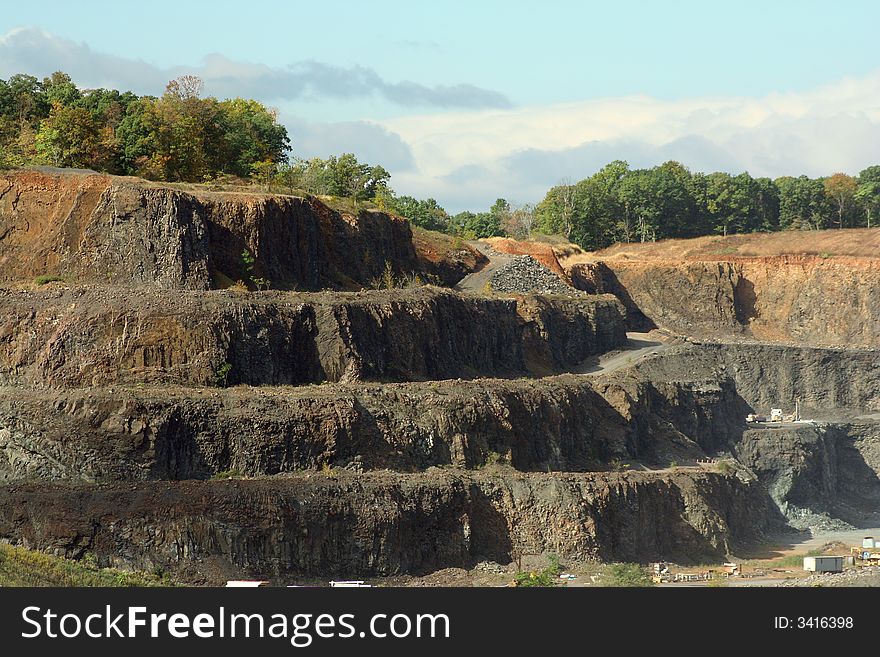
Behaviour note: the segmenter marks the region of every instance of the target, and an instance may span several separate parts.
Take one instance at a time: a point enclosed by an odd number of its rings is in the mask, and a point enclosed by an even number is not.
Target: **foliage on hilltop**
[[[278,123],[276,113],[255,100],[202,98],[202,81],[194,76],[184,76],[171,81],[161,97],[143,96],[110,89],[80,90],[66,73],[57,72],[42,80],[30,75],[18,74],[0,82],[0,164],[7,167],[37,165],[91,169],[114,174],[138,175],[153,180],[198,182],[225,174],[247,177],[260,167],[285,163],[290,146],[286,129]]]
[[[59,72],[41,80],[22,73],[0,81],[0,167],[39,165],[82,168],[172,182],[200,183],[231,175],[266,190],[332,196],[338,206],[357,211],[365,203],[403,216],[419,227],[470,239],[505,235],[521,240],[537,234],[558,235],[591,251],[619,242],[646,242],[664,239],[791,229],[845,228],[877,225],[880,214],[880,166],[867,167],[857,177],[838,172],[826,177],[752,177],[749,173],[693,172],[675,160],[650,168],[632,169],[626,161],[613,161],[592,176],[552,187],[538,204],[514,206],[502,197],[486,211],[450,214],[433,198],[422,199],[396,194],[389,184],[391,176],[382,165],[362,163],[352,154],[310,159],[289,158],[290,140],[275,111],[254,100],[203,98],[201,79],[187,75],[171,81],[160,98],[104,89],[80,90],[67,74]]]

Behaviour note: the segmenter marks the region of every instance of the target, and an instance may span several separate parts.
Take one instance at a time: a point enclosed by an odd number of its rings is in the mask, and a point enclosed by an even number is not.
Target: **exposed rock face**
[[[90,280],[139,283],[148,282],[162,287],[204,289],[210,285],[209,234],[202,209],[193,197],[172,190],[149,188],[129,180],[97,175],[52,175],[35,172],[17,172],[0,176],[0,275],[3,280],[24,280],[41,275],[72,275]]]
[[[621,308],[613,297],[587,297],[573,301],[493,299],[465,296],[433,288],[348,294],[287,294],[283,293],[179,292],[172,296],[150,289],[80,288],[31,293],[0,290],[0,382],[60,385],[102,385],[114,382],[167,382],[212,385],[227,363],[226,384],[295,384],[368,379],[408,380],[527,375],[533,369],[542,373],[564,371],[588,357],[620,346],[626,341]]]
[[[361,288],[380,276],[388,261],[396,274],[425,271],[453,284],[466,273],[468,258],[460,257],[455,264],[418,258],[408,221],[381,212],[363,211],[356,216],[340,214],[317,200],[286,196],[208,192],[189,193],[135,179],[100,175],[23,171],[0,174],[0,281],[21,281],[44,275],[66,276],[82,282],[111,282],[115,285],[151,285],[168,289],[209,289],[222,280],[247,279],[241,254],[246,249],[256,258],[253,275],[270,280],[273,286],[282,289]]]
[[[573,287],[591,294],[611,294],[620,300],[626,310],[627,324],[628,329],[634,331],[649,331],[657,327],[656,323],[644,313],[633,299],[627,289],[621,284],[613,270],[603,262],[583,263],[575,265],[568,271]]]
[[[581,362],[591,355],[602,354],[621,347],[626,343],[624,308],[612,295],[569,297],[530,295],[516,296],[516,311],[527,324],[528,329],[525,339],[524,354],[532,371],[549,373]],[[548,363],[552,369],[547,370]]]
[[[761,340],[783,341],[816,346],[875,346],[880,343],[880,296],[876,292],[880,284],[880,259],[834,256],[791,255],[765,258],[719,258],[715,260],[610,259],[603,262],[574,265],[570,272],[573,284],[580,289],[596,293],[606,292],[616,294],[627,307],[632,326],[638,325],[642,315],[658,326],[693,337],[714,337],[744,335]]]
[[[388,468],[406,472],[438,465],[478,469],[497,459],[523,471],[607,470],[613,459],[634,460],[663,467],[670,462],[691,463],[740,438],[743,407],[730,382],[661,384],[624,377],[592,378],[569,375],[539,381],[482,381],[257,389],[116,388],[112,392],[89,390],[60,391],[0,389],[0,481],[70,479],[93,481],[206,478],[228,470],[248,477],[313,470],[328,466],[368,470]]]
[[[766,487],[779,508],[795,527],[838,527],[842,521],[858,526],[874,526],[880,517],[880,422],[860,422],[788,428],[765,428],[746,431],[735,450],[738,460],[755,472]]]
[[[356,292],[388,269],[393,277],[420,272],[451,286],[486,259],[459,240],[411,230],[407,221],[378,212],[338,213],[313,198],[185,191],[126,178],[31,171],[0,175],[0,281],[12,282],[0,295],[0,538],[76,558],[92,553],[103,563],[136,568],[161,568],[213,583],[229,577],[351,576],[425,572],[484,560],[509,561],[516,551],[556,553],[569,559],[706,561],[719,558],[782,527],[781,510],[794,525],[880,522],[880,422],[855,418],[880,410],[879,316],[877,259],[837,257],[630,259],[621,254],[571,270],[572,281],[587,293],[499,298],[455,293],[432,287]],[[846,422],[784,430],[745,430],[745,414],[775,406],[790,409],[799,398],[804,414]],[[516,270],[514,291],[565,283],[553,247],[544,246],[546,270],[525,255],[537,283]],[[625,346],[625,327],[661,328],[691,336],[691,343],[630,342],[637,352],[592,359]],[[211,291],[244,277],[242,250],[256,256],[253,274],[288,292]],[[30,292],[24,282],[43,274],[67,276],[67,282]],[[532,253],[526,245],[497,242],[504,253]],[[701,463],[708,455],[735,455],[722,466]],[[801,342],[797,347],[755,340]]]
[[[697,470],[675,474],[568,475],[484,473],[472,475],[436,472],[425,475],[304,475],[282,479],[227,482],[184,482],[161,485],[131,484],[109,486],[27,485],[5,486],[0,493],[0,536],[16,535],[23,545],[74,557],[93,552],[101,562],[137,568],[196,569],[214,582],[235,574],[260,577],[421,573],[453,565],[466,566],[485,558],[509,562],[514,548],[554,551],[564,558],[632,560],[663,558],[684,562],[723,556],[729,549],[776,527],[777,517],[754,481]]]
[[[726,343],[705,343],[675,347],[664,353],[663,357],[651,359],[636,367],[645,378],[677,381],[730,376],[735,382],[737,392],[752,409],[767,414],[772,407],[784,407],[787,413],[793,411],[795,400],[800,399],[803,418],[830,419],[880,411],[880,351],[869,349],[839,349],[800,347],[763,343],[730,342]]]
[[[411,226],[412,232],[412,241],[418,257],[420,271],[430,274],[441,283],[448,287],[453,287],[467,275],[480,270],[488,263],[488,258],[484,254],[470,246],[460,238],[426,230],[416,226]]]

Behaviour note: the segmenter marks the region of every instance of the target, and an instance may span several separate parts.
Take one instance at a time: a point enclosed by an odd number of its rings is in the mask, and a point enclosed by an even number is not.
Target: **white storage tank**
[[[804,570],[807,571],[821,573],[838,573],[843,571],[844,556],[815,556],[813,557],[804,557]]]
[[[866,537],[863,539],[862,546],[863,548],[872,549],[876,547],[874,537]]]

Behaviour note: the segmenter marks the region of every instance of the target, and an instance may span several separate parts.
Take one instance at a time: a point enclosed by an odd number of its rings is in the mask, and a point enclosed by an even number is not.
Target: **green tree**
[[[646,587],[653,586],[653,582],[643,567],[638,564],[632,563],[618,563],[612,565],[610,569],[611,581],[611,585],[617,587]]]
[[[479,239],[483,238],[501,236],[503,232],[497,215],[489,212],[474,213],[468,211],[464,211],[451,217],[449,223],[449,229],[452,233],[468,239]]]
[[[151,163],[155,163],[155,156],[159,143],[160,116],[156,108],[157,98],[143,97],[128,103],[124,116],[116,129],[115,134],[124,171],[128,174],[157,178],[161,177],[165,167],[160,165],[150,172]]]
[[[803,229],[811,228],[818,229],[825,227],[829,210],[824,186],[821,180],[811,179],[803,175],[796,178],[787,176],[776,179],[775,183],[779,193],[779,227],[784,229],[788,228]]]
[[[535,206],[535,227],[537,231],[542,233],[563,235],[566,239],[571,239],[575,209],[576,188],[567,180],[549,190],[544,199]]]
[[[37,152],[45,163],[60,167],[91,167],[101,159],[101,147],[100,128],[90,112],[79,107],[64,106],[56,100],[53,104],[49,117],[43,120],[35,137],[35,145]]]
[[[658,191],[650,171],[642,169],[630,172],[622,182],[618,191],[618,196],[622,204],[621,220],[617,222],[618,234],[626,241],[633,241],[637,239],[642,242],[653,241],[657,236],[659,230],[662,208],[657,195]]]
[[[753,199],[755,216],[757,223],[754,227],[755,230],[777,230],[779,226],[779,216],[780,206],[779,191],[772,179],[765,177],[754,179],[754,195]]]
[[[706,176],[706,190],[705,201],[710,223],[715,232],[725,235],[731,233],[748,232],[759,228],[761,207],[760,186],[747,172],[734,177],[726,173],[716,172]]]
[[[387,208],[393,212],[410,220],[413,224],[429,230],[444,231],[449,229],[450,220],[448,215],[435,199],[418,200],[410,196],[402,196],[386,202]]]
[[[867,168],[860,172],[858,179],[858,187],[855,195],[858,203],[866,219],[866,224],[868,228],[872,227],[872,221],[880,212],[880,166],[875,165]]]
[[[14,116],[14,111],[15,103],[13,93],[8,83],[4,80],[0,78],[0,117],[5,118],[10,118]]]
[[[202,82],[197,76],[183,76],[169,82],[165,92],[155,105],[155,109],[158,114],[156,148],[152,158],[153,170],[160,170],[162,179],[176,181],[198,181],[216,175],[222,165],[222,134],[219,124],[220,114],[217,102],[214,98],[201,99]]]
[[[299,188],[310,193],[352,198],[359,200],[372,200],[381,195],[387,201],[391,202],[394,194],[387,194],[390,175],[383,167],[359,162],[354,154],[345,153],[337,157],[333,156],[326,159],[316,158],[307,161],[299,159],[282,169],[285,184],[292,188]]]
[[[9,99],[11,116],[20,124],[29,123],[35,128],[40,120],[49,114],[50,106],[46,98],[39,80],[33,76],[22,74],[18,74],[10,77],[7,82],[7,92]]]
[[[669,161],[657,167],[653,168],[649,179],[655,189],[655,196],[659,210],[659,226],[657,237],[691,237],[700,233],[697,208],[692,189],[692,177],[690,171],[677,161]]]
[[[47,103],[51,106],[57,103],[63,106],[71,106],[81,99],[82,95],[68,74],[61,72],[55,72],[49,77],[43,79],[41,86],[42,92]]]
[[[226,172],[241,176],[247,176],[255,164],[265,162],[281,164],[287,161],[287,153],[290,148],[290,141],[286,129],[277,123],[277,114],[256,101],[236,98],[220,102],[218,106],[223,142],[223,163],[221,168]]]
[[[843,228],[846,222],[846,217],[849,211],[854,207],[856,194],[858,185],[856,179],[844,173],[836,173],[824,180],[824,185],[827,196],[833,201],[837,215],[837,222],[838,228]]]

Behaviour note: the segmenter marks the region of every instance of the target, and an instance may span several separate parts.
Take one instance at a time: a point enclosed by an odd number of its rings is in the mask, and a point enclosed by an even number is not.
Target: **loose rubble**
[[[498,269],[491,278],[490,285],[493,291],[509,293],[519,293],[560,294],[574,296],[584,294],[563,282],[559,277],[532,257],[528,255],[512,257],[509,262]]]

